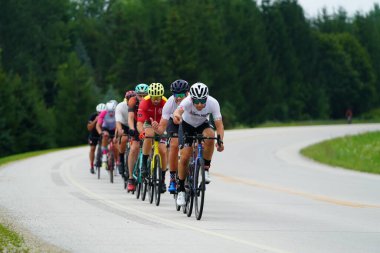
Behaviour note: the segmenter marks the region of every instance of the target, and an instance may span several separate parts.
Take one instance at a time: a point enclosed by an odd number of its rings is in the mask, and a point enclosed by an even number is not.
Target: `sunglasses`
[[[160,100],[162,97],[163,96],[151,96],[151,100]]]
[[[185,93],[181,93],[177,94],[175,93],[173,94],[175,98],[185,98],[186,96],[186,94]]]
[[[137,96],[142,97],[144,97],[148,95],[145,93],[140,93],[142,94],[137,94]]]
[[[192,102],[193,100],[193,104],[197,104],[202,103],[200,104],[205,104],[207,100],[207,98],[201,99],[194,99],[193,97]]]

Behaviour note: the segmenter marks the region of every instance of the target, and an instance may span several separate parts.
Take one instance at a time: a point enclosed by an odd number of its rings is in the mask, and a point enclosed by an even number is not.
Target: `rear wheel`
[[[197,220],[200,220],[202,216],[204,204],[205,190],[205,179],[204,160],[202,159],[198,159],[198,161],[196,164],[196,168],[194,172],[194,187],[195,191],[194,194],[195,201],[194,202],[195,209],[195,213]]]
[[[110,150],[108,154],[109,158],[108,156],[108,167],[110,178],[110,182],[113,183],[114,181],[114,154],[112,150]]]
[[[186,211],[183,211],[185,212],[189,218],[192,214],[194,197],[193,180],[193,173],[191,169],[190,172],[185,181],[185,195],[186,205],[184,209],[186,209]]]
[[[151,159],[152,158],[148,159],[148,175],[146,179],[147,185],[149,196],[149,201],[152,205],[153,202],[154,196],[154,187],[153,183],[155,179],[156,173],[155,175],[155,171],[152,171],[151,168]]]
[[[100,179],[100,175],[101,161],[102,152],[101,151],[101,147],[100,142],[101,144],[101,140],[100,138],[99,143],[97,146],[96,157],[95,161],[95,166],[97,171],[97,175],[98,179]]]

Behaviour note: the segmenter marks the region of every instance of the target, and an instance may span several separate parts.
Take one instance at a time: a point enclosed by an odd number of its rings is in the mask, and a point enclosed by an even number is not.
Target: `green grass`
[[[21,236],[20,236],[15,232],[11,230],[5,226],[1,224],[0,225],[0,252],[29,252],[28,247],[24,246],[24,242]]]
[[[306,156],[317,161],[331,165],[359,171],[380,174],[380,132],[371,132],[353,136],[347,136],[326,141],[310,146],[301,150],[301,153]]]
[[[73,148],[75,147],[67,147],[65,148],[59,148],[46,150],[38,151],[27,152],[25,153],[13,155],[1,158],[0,159],[0,166],[5,164],[19,160],[28,158],[49,153],[56,151]]]

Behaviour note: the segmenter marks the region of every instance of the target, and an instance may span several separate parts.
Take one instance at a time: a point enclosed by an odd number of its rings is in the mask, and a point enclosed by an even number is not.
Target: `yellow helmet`
[[[151,96],[163,96],[164,94],[164,88],[162,84],[160,83],[151,83],[149,86],[148,94]]]

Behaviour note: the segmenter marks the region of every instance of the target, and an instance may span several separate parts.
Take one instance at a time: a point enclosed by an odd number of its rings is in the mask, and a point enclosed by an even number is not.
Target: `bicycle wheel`
[[[136,185],[136,199],[139,199],[141,191],[141,184],[142,184],[141,180],[141,176],[140,169],[139,158],[136,162],[133,173],[135,175],[133,175],[135,179]]]
[[[193,183],[195,191],[194,193],[195,201],[194,201],[196,220],[200,220],[202,216],[204,204],[205,190],[205,178],[204,161],[202,158],[198,158],[196,165],[196,168],[194,172],[194,181]]]
[[[114,163],[114,155],[112,150],[111,149],[108,153],[108,170],[110,177],[110,182],[113,183],[114,179],[113,181]]]
[[[154,169],[155,179],[153,182],[154,186],[154,190],[155,202],[156,206],[159,206],[160,200],[161,191],[162,185],[162,179],[161,164],[161,160],[159,155],[156,155],[154,158]]]
[[[142,178],[141,186],[142,188],[142,193],[141,200],[144,201],[145,201],[147,190],[148,192],[148,179],[146,178]]]
[[[194,177],[193,173],[194,169],[193,170],[194,166],[192,160],[190,164],[189,162],[188,173],[188,174],[185,181],[185,190],[186,196],[185,194],[186,204],[186,212],[185,212],[189,218],[192,214],[194,198],[194,181],[193,183]]]
[[[97,175],[98,179],[100,179],[100,175],[101,161],[102,152],[101,149],[101,145],[99,144],[97,145],[96,160],[96,164],[95,166],[97,171]]]

